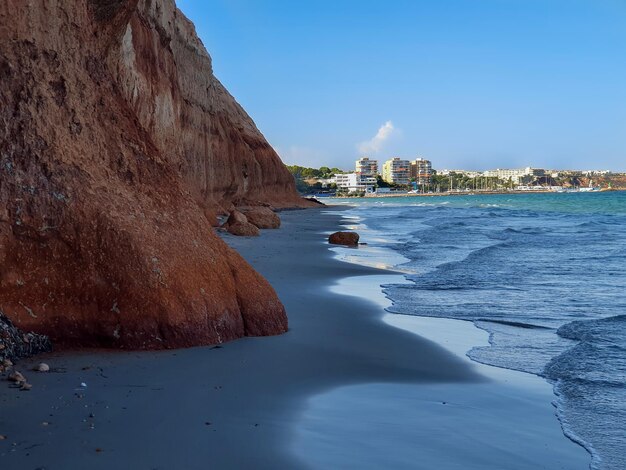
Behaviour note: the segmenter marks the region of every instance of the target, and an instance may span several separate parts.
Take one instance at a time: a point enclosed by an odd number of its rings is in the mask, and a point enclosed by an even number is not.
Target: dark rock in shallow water
[[[350,246],[358,246],[359,237],[358,233],[354,232],[335,232],[329,236],[329,243],[334,244]]]
[[[6,359],[13,361],[14,360],[31,356],[40,353],[52,351],[52,344],[50,340],[47,336],[36,334],[31,332],[25,333],[20,330],[0,311],[0,362]]]

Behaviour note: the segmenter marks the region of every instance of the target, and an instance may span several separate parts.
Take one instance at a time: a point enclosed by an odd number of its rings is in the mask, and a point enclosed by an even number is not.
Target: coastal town
[[[569,170],[536,168],[529,166],[522,168],[507,169],[501,168],[483,171],[466,170],[434,169],[431,161],[421,157],[411,160],[392,156],[380,165],[378,160],[364,156],[355,161],[354,171],[348,171],[325,167],[317,169],[294,166],[288,167],[294,176],[300,192],[317,197],[350,196],[378,197],[383,196],[452,194],[460,193],[519,192],[592,192],[626,188],[626,173],[613,173],[609,170]]]

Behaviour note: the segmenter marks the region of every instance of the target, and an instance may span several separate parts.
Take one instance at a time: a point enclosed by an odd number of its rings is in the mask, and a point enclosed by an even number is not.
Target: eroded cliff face
[[[197,38],[192,24],[177,10],[171,0],[48,0],[4,0],[0,7],[0,308],[20,327],[50,335],[52,339],[65,344],[145,348],[185,346],[220,342],[242,336],[281,333],[288,327],[284,309],[270,285],[212,232],[212,214],[230,205],[267,203],[278,207],[300,205],[291,176],[250,119],[212,74],[210,58]]]
[[[141,1],[123,30],[123,37],[110,51],[108,58],[109,69],[113,70],[121,90],[143,127],[153,135],[155,144],[172,164],[180,169],[193,196],[201,204],[229,206],[232,201],[237,205],[262,201],[280,207],[304,204],[296,194],[293,178],[249,117],[212,73],[211,59],[196,35],[193,24],[169,1]]]

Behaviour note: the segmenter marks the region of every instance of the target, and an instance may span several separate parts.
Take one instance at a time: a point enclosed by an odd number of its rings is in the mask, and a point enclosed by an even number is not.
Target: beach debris
[[[23,391],[30,391],[32,389],[32,385],[28,383],[25,382],[21,384],[20,390]]]
[[[85,382],[81,382],[80,384],[80,388],[87,388],[87,384]]]
[[[5,314],[0,311],[0,359],[4,364],[4,360],[13,361],[20,358],[24,358],[36,354],[52,350],[52,345],[48,337],[30,332],[24,332],[17,328]]]
[[[0,440],[5,440],[8,438],[4,435],[1,435],[0,433]]]
[[[42,424],[42,426],[48,426],[50,423],[46,421],[44,421],[40,424]]]
[[[359,234],[355,232],[340,231],[334,233],[329,236],[329,243],[334,244],[348,246],[358,246],[359,240]]]
[[[49,372],[50,370],[50,368],[48,364],[44,363],[41,363],[39,364],[33,368],[34,371],[41,372]]]

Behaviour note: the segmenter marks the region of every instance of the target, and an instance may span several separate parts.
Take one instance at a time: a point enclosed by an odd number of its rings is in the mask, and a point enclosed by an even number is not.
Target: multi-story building
[[[339,174],[335,175],[335,181],[338,189],[350,192],[372,192],[376,184],[376,177],[357,173],[350,173],[346,174]]]
[[[388,183],[392,183],[402,185],[408,185],[410,181],[410,163],[408,160],[404,160],[398,157],[393,157],[392,159],[388,160],[383,164],[382,179]]]
[[[376,177],[378,173],[378,162],[375,160],[371,160],[367,157],[363,157],[356,161],[355,172],[358,174]]]
[[[514,183],[521,184],[536,176],[544,176],[545,172],[543,169],[537,169],[529,167],[521,169],[502,169],[490,170],[483,173],[483,176],[488,177],[495,177],[502,180],[507,180],[511,179]]]
[[[430,184],[432,175],[432,165],[431,161],[422,158],[418,158],[410,163],[410,178],[415,181],[416,185],[425,185]]]

